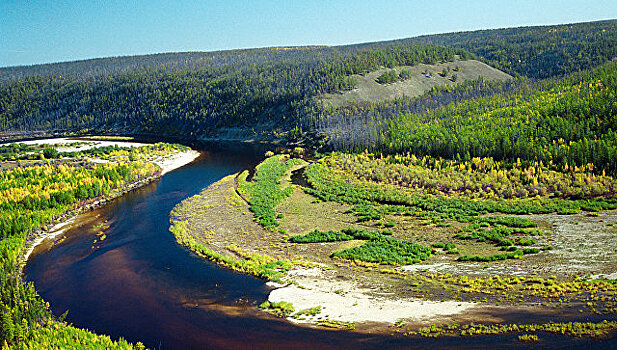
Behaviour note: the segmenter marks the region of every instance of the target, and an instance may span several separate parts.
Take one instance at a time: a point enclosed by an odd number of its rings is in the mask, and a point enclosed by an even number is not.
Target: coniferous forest
[[[572,136],[557,132],[533,136],[547,146],[562,139],[573,151],[564,156],[562,148],[557,157],[579,165],[592,161],[611,163],[607,149],[599,161],[584,153],[613,129],[611,121],[602,119],[612,108],[598,103],[615,92],[610,78],[615,67],[607,63],[617,58],[617,21],[595,22],[543,27],[528,27],[435,35],[394,41],[334,47],[300,47],[182,53],[110,58],[25,67],[0,68],[0,131],[17,131],[52,130],[70,132],[101,132],[136,135],[160,134],[193,139],[206,138],[223,138],[232,130],[237,138],[261,136],[265,139],[287,138],[293,142],[304,136],[320,137],[330,149],[375,149],[397,151],[394,141],[390,150],[389,141],[400,137],[389,132],[404,120],[443,120],[442,129],[460,121],[453,115],[477,114],[498,105],[509,118],[519,118],[522,109],[532,108],[531,99],[551,98],[555,110],[525,116],[526,123],[507,126],[509,133],[522,134],[538,123],[545,126],[556,123],[572,132],[571,123],[578,125]],[[457,59],[479,59],[516,77],[506,82],[470,81],[432,89],[420,97],[375,103],[359,101],[335,107],[318,102],[323,94],[353,89],[357,83],[353,75],[396,66],[445,62]],[[548,153],[522,145],[517,145],[517,151],[485,150],[476,145],[458,152],[463,158],[468,150],[471,156],[519,157],[547,159]],[[423,146],[431,155],[456,156],[444,146]],[[603,90],[586,96],[595,86],[594,74],[601,74]],[[560,98],[550,89],[568,90],[567,96]],[[494,135],[504,147],[508,148],[510,140]],[[599,117],[595,122],[587,119],[592,114]],[[581,84],[579,92],[568,87]],[[501,129],[497,133],[504,135],[507,129]]]

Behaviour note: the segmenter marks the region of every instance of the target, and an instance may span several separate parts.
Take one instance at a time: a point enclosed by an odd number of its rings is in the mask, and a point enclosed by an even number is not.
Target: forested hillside
[[[517,159],[542,161],[566,172],[575,165],[600,172],[617,173],[617,63],[610,64],[563,79],[544,82],[537,85],[523,84],[517,90],[484,98],[473,99],[457,104],[453,104],[421,115],[410,113],[401,114],[386,122],[388,131],[379,146],[386,152],[391,153],[405,152],[449,158],[491,157],[512,162]]]
[[[556,76],[564,75],[581,70],[588,69],[609,61],[617,59],[617,20],[603,21],[547,26],[524,27],[430,35],[390,42],[385,42],[384,45],[391,45],[395,43],[406,44],[426,42],[464,49],[489,61],[497,68],[509,73],[540,79]]]
[[[73,66],[58,64],[58,73],[20,77],[26,68],[5,70],[10,77],[0,85],[0,131],[54,129],[69,130],[92,129],[99,131],[111,130],[116,133],[148,134],[153,133],[195,138],[206,135],[216,135],[224,127],[273,129],[276,124],[281,132],[300,124],[307,124],[312,116],[312,97],[328,92],[350,89],[355,85],[351,74],[371,71],[383,66],[408,65],[449,61],[457,57],[470,57],[465,51],[440,46],[415,44],[404,46],[398,45],[383,49],[364,49],[312,48],[247,50],[213,54],[214,65],[184,53],[170,64],[158,64],[165,59],[157,56],[143,57],[143,67],[125,72],[121,62],[132,65],[135,59],[117,59],[95,64],[91,69],[82,61]],[[51,66],[41,70],[53,73]],[[97,73],[108,69],[111,73]]]
[[[0,132],[45,130],[143,135],[151,134],[173,136],[189,139],[210,138],[251,138],[299,140],[308,135],[326,140],[327,147],[341,149],[375,148],[386,138],[399,137],[388,133],[401,115],[419,114],[443,118],[441,107],[510,92],[523,95],[537,87],[543,92],[547,83],[538,80],[559,77],[605,64],[617,57],[617,20],[565,25],[515,28],[434,35],[394,41],[332,47],[298,47],[164,54],[100,59],[25,67],[0,68]],[[431,64],[476,58],[519,78],[509,82],[467,81],[446,87],[437,86],[420,97],[370,103],[350,102],[337,107],[325,106],[317,102],[325,94],[353,89],[358,81],[352,76],[382,69],[421,63]],[[477,113],[471,107],[464,113]],[[542,135],[551,143],[549,135]],[[485,102],[468,102],[472,105]]]

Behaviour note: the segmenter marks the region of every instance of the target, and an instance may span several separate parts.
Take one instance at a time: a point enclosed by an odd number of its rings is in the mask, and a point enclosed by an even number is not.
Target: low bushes
[[[377,263],[390,264],[413,264],[428,259],[433,251],[429,248],[412,242],[392,238],[384,236],[380,238],[371,240],[361,246],[347,249],[333,253],[331,257]]]
[[[295,243],[306,243],[329,242],[344,241],[353,239],[369,241],[360,246],[332,253],[331,257],[345,259],[388,264],[403,264],[416,263],[428,259],[432,253],[432,249],[415,243],[390,237],[376,231],[346,228],[339,232],[335,231],[327,231],[327,232],[316,230],[306,235],[294,236],[290,237],[289,241]]]
[[[345,241],[354,239],[354,237],[346,234],[342,232],[334,231],[323,231],[315,230],[309,234],[303,235],[291,236],[288,240],[293,243],[311,243],[328,242]]]
[[[290,195],[294,190],[290,187],[283,189],[280,186],[280,178],[294,165],[302,161],[298,159],[291,159],[284,162],[284,155],[277,155],[269,158],[257,166],[255,175],[251,181],[246,181],[248,174],[246,171],[242,173],[238,180],[239,191],[246,196],[250,206],[250,210],[254,213],[255,221],[264,227],[270,230],[274,230],[280,225],[276,219],[277,215],[274,209],[284,198]]]
[[[295,313],[295,308],[292,303],[284,301],[278,302],[272,302],[266,301],[259,305],[260,309],[268,311],[272,313],[281,317],[286,317],[290,316],[294,311]]]

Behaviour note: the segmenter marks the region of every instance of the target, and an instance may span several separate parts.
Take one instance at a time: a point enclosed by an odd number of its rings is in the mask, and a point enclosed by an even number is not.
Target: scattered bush
[[[260,309],[268,311],[272,313],[281,317],[287,317],[291,315],[295,310],[295,309],[292,303],[284,301],[278,302],[272,302],[266,301],[259,305]]]
[[[321,313],[323,307],[319,305],[308,309],[301,310],[291,316],[293,318],[297,319],[302,317],[303,316],[308,316],[312,317],[316,316]]]
[[[386,222],[384,225],[385,227],[390,228],[394,227],[396,226],[396,222],[392,221],[388,221],[390,222]]]
[[[386,84],[395,82],[399,80],[399,76],[396,71],[393,68],[392,70],[388,70],[380,75],[381,76],[377,77],[376,81],[381,84]]]
[[[404,69],[399,73],[399,79],[401,80],[405,80],[410,79],[412,75],[410,70]]]
[[[48,147],[43,149],[43,154],[46,159],[51,159],[58,158],[59,155],[57,150],[55,148]]]
[[[533,335],[525,334],[526,335],[522,335],[518,336],[519,341],[524,342],[537,342],[539,339],[537,335]]]

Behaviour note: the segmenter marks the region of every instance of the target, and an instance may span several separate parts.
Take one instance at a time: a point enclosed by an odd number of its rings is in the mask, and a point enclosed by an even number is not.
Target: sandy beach
[[[360,287],[353,281],[338,280],[328,275],[328,271],[317,268],[310,268],[296,267],[288,273],[288,280],[296,282],[284,286],[269,282],[269,286],[277,287],[269,294],[268,302],[279,302],[284,301],[292,303],[297,311],[309,309],[321,305],[321,312],[315,316],[301,319],[289,318],[290,321],[301,323],[315,323],[318,318],[347,323],[352,322],[370,322],[393,323],[399,320],[410,321],[416,323],[434,323],[435,318],[453,316],[472,309],[480,305],[474,303],[454,301],[441,302],[412,299],[390,298],[386,295],[381,295],[369,289]]]
[[[52,227],[42,235],[38,236],[26,249],[22,259],[24,262],[28,260],[29,257],[32,253],[36,247],[46,240],[53,239],[60,235],[70,228],[71,224],[77,221],[78,215],[72,217],[65,221],[61,222],[57,224]]]
[[[162,169],[161,176],[169,172],[179,168],[185,165],[190,163],[200,156],[200,152],[193,150],[188,151],[180,152],[167,157],[163,157],[154,161],[155,164],[159,165]]]
[[[98,147],[112,146],[125,147],[137,147],[148,146],[148,144],[144,143],[125,141],[112,141],[89,139],[57,138],[53,138],[49,139],[44,139],[16,142],[18,143],[30,145],[53,145],[58,146],[58,151],[63,152],[69,152],[82,151]],[[78,147],[70,145],[74,143],[82,143]]]
[[[78,140],[70,138],[55,138],[51,139],[45,139],[17,142],[30,145],[52,145],[56,146],[57,150],[61,152],[74,152],[88,150],[94,148],[110,146],[127,147],[138,147],[147,146],[150,144],[137,142],[123,141],[112,141],[92,139],[80,139]],[[201,154],[197,151],[193,150],[181,152],[166,157],[162,157],[153,161],[156,164],[162,168],[161,176],[171,171],[181,167],[195,160]],[[92,159],[92,161],[101,163],[107,161],[96,159]],[[78,142],[82,144],[75,146],[71,145]]]

